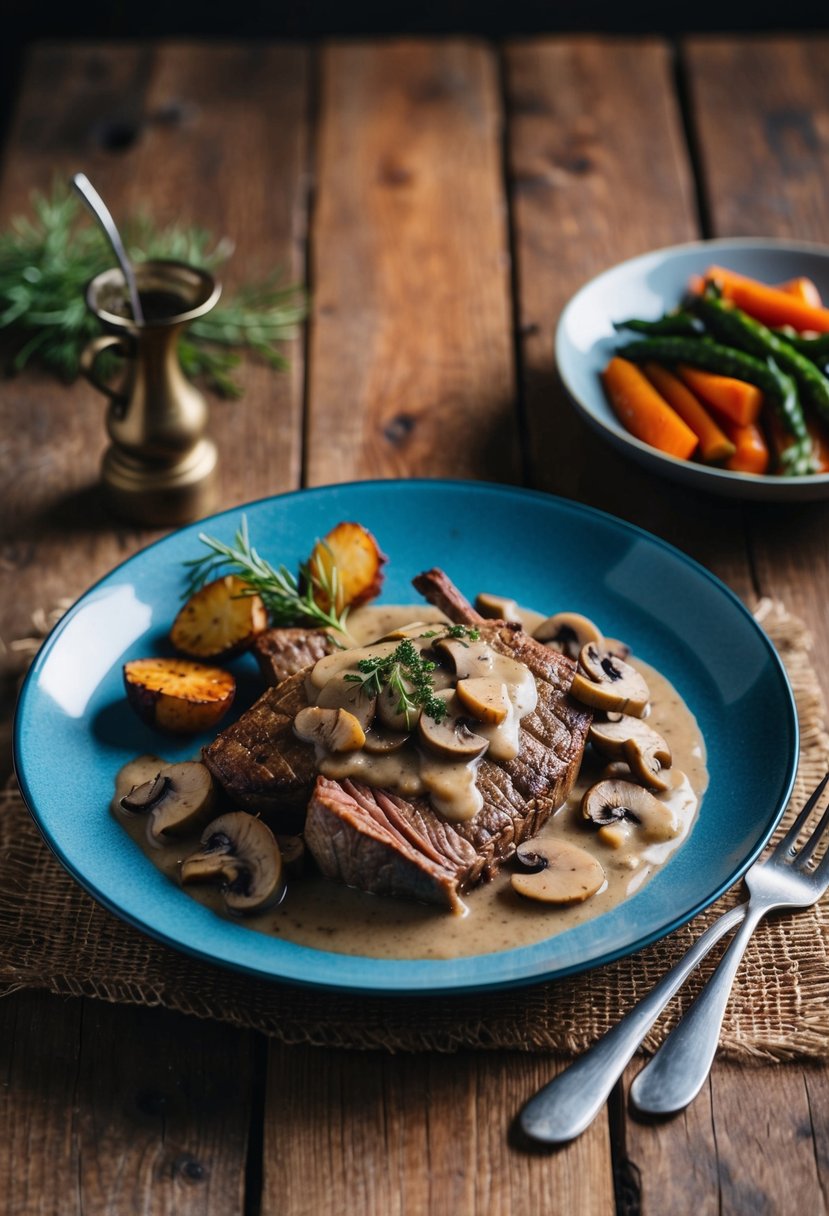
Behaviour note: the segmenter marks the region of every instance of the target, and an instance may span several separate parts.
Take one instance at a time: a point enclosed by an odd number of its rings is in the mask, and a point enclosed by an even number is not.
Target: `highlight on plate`
[[[814,282],[803,276],[772,286],[720,266],[710,266],[702,276],[693,276],[679,306],[657,318],[633,318],[614,322],[616,330],[636,335],[620,344],[601,375],[606,397],[620,422],[634,436],[667,455],[738,473],[787,477],[829,472],[829,316]]]
[[[448,957],[504,949],[539,940],[608,909],[630,896],[673,853],[691,828],[707,781],[704,744],[693,716],[667,680],[585,616],[557,604],[550,615],[518,605],[508,594],[479,593],[473,605],[439,568],[420,572],[412,581],[417,603],[378,604],[387,558],[370,532],[357,522],[341,522],[316,544],[297,574],[267,560],[251,545],[245,519],[232,543],[201,535],[204,551],[187,563],[185,601],[169,628],[176,658],[149,656],[124,664],[125,695],[139,717],[163,738],[216,732],[189,760],[170,762],[157,753],[137,756],[118,773],[112,811],[147,856],[190,895],[252,928],[310,946],[382,957]],[[264,691],[229,724],[219,728],[237,692],[232,663],[247,650],[256,660]]]

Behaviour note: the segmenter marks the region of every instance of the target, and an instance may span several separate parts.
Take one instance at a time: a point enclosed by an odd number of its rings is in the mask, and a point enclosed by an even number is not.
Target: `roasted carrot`
[[[750,423],[746,425],[727,423],[726,427],[729,437],[735,445],[735,452],[725,463],[725,468],[731,471],[761,474],[768,472],[770,462],[770,451],[762,431],[756,423]]]
[[[819,291],[814,281],[805,276],[799,276],[777,285],[778,289],[799,299],[803,302],[813,307],[822,308],[823,302]]]
[[[644,368],[645,374],[657,390],[695,434],[699,442],[699,456],[707,463],[723,461],[734,454],[735,446],[691,390],[669,370],[656,363],[645,363]]]
[[[710,266],[703,279],[717,283],[725,297],[751,316],[771,327],[790,326],[800,332],[806,331],[829,332],[829,309],[821,306],[816,307],[777,287],[773,287],[720,266]]]
[[[807,430],[812,441],[812,448],[816,464],[816,473],[829,473],[829,431],[816,419],[808,417],[806,421]],[[770,413],[767,422],[767,428],[773,451],[778,458],[795,442],[794,438],[781,424],[776,414]]]
[[[757,421],[763,402],[763,393],[758,387],[745,381],[711,373],[685,364],[680,364],[677,369],[683,381],[704,403],[715,408],[722,415],[740,425],[747,425]]]
[[[626,429],[638,438],[661,451],[682,459],[688,459],[697,448],[697,438],[694,433],[657,391],[640,369],[628,360],[615,356],[610,361],[602,375],[603,384],[612,408]]]

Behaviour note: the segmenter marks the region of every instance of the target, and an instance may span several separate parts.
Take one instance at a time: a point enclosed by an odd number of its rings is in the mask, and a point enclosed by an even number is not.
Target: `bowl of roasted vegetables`
[[[604,272],[581,289],[564,308],[556,336],[556,360],[564,388],[588,423],[620,450],[654,472],[714,493],[749,499],[803,501],[829,497],[829,248],[806,243],[749,239],[701,242],[648,253]]]

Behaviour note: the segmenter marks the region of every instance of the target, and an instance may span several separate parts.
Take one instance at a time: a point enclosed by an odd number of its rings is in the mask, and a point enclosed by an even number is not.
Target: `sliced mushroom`
[[[298,738],[334,753],[344,753],[360,750],[365,742],[365,733],[358,719],[346,709],[311,706],[299,711],[294,719],[293,729]]]
[[[206,822],[213,810],[215,799],[215,788],[212,776],[204,764],[195,760],[161,766],[155,777],[133,788],[121,798],[120,805],[125,811],[136,814],[148,814],[147,835],[152,844],[163,844],[165,837],[183,835],[193,831]]]
[[[334,676],[321,687],[316,697],[316,705],[321,708],[342,709],[347,710],[360,724],[363,730],[367,729],[374,718],[377,708],[377,697],[366,693],[362,680],[351,680],[346,677],[355,672],[345,672]]]
[[[521,623],[522,619],[519,607],[514,599],[499,596],[486,593],[481,593],[476,597],[475,608],[484,618],[501,620],[516,623]]]
[[[377,717],[384,727],[395,732],[406,732],[414,729],[420,716],[420,710],[409,697],[414,691],[414,685],[405,677],[401,677],[401,684],[408,698],[404,699],[401,689],[390,683],[384,686],[377,699]]]
[[[408,639],[416,639],[437,630],[438,626],[434,623],[430,623],[419,621],[415,621],[407,625],[394,628],[378,639],[378,643]]]
[[[592,643],[603,647],[604,640],[600,630],[589,618],[577,613],[561,612],[549,617],[535,628],[532,637],[577,660],[585,644]]]
[[[363,750],[369,754],[376,755],[388,755],[400,749],[405,743],[409,737],[408,733],[401,731],[391,731],[377,726],[373,726],[366,731]]]
[[[458,679],[486,676],[492,667],[491,651],[485,642],[473,642],[447,637],[436,639],[433,650],[442,658],[450,662]]]
[[[582,801],[583,816],[600,826],[610,825],[623,820],[629,821],[641,827],[641,834],[645,840],[656,842],[670,840],[677,835],[677,824],[674,814],[668,806],[643,787],[632,782],[618,779],[600,781],[586,792]]]
[[[471,728],[470,720],[456,693],[450,691],[436,694],[447,702],[447,712],[439,722],[434,718],[425,713],[421,714],[418,724],[418,739],[433,752],[445,758],[463,761],[467,761],[482,755],[488,746],[488,740],[474,732]]]
[[[281,854],[273,834],[263,821],[242,810],[221,816],[208,825],[201,837],[201,850],[180,863],[180,876],[182,884],[215,883],[220,885],[226,908],[234,913],[249,914],[262,911],[279,901],[284,892]]]
[[[278,835],[276,839],[282,861],[283,869],[288,876],[299,877],[303,875],[306,869],[307,857],[304,841],[301,836],[290,836]]]
[[[632,773],[645,784],[661,790],[670,789],[671,782],[662,773],[672,765],[672,754],[664,738],[640,719],[623,714],[618,721],[592,722],[588,738],[597,749],[610,758],[621,758],[626,761]]]
[[[475,677],[459,680],[456,687],[457,696],[466,711],[480,722],[497,725],[503,723],[507,717],[510,709],[510,700],[506,684],[494,678]]]
[[[598,892],[605,883],[605,873],[600,863],[587,851],[569,842],[559,841],[539,845],[532,841],[518,847],[516,857],[519,863],[530,866],[530,871],[511,875],[511,885],[518,894],[531,899],[556,905],[564,905],[582,902]]]
[[[648,686],[639,672],[628,663],[593,643],[589,643],[582,648],[579,657],[580,668],[573,679],[570,691],[575,698],[594,708],[609,711],[618,711],[640,718],[647,709],[650,697]]]

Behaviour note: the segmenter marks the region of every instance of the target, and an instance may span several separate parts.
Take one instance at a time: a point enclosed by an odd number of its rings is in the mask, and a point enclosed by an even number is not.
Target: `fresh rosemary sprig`
[[[447,713],[447,701],[437,695],[431,674],[437,666],[434,662],[423,658],[410,638],[402,639],[394,650],[385,656],[365,657],[356,663],[360,674],[349,673],[344,676],[345,681],[358,682],[368,697],[379,696],[387,686],[397,697],[395,712],[405,715],[407,726],[410,730],[419,710],[439,723]],[[446,628],[441,635],[459,639],[466,638],[476,640],[480,636],[478,631],[463,625],[454,625]],[[437,630],[419,635],[426,638],[438,636]]]
[[[310,620],[344,633],[348,609],[336,610],[339,594],[339,575],[335,564],[328,573],[317,563],[312,571],[306,563],[301,567],[299,580],[283,565],[275,567],[265,560],[250,543],[247,518],[243,515],[233,543],[229,545],[216,538],[200,532],[199,539],[210,551],[204,555],[184,562],[188,570],[185,599],[223,572],[236,574],[248,584],[251,594],[259,594],[274,626],[291,625]],[[315,591],[330,607],[326,610],[316,601]]]
[[[34,362],[69,382],[78,375],[81,351],[100,331],[100,323],[87,309],[84,297],[85,286],[96,274],[112,265],[112,254],[101,231],[88,220],[80,202],[65,183],[56,183],[50,197],[37,193],[32,196],[33,216],[16,216],[9,230],[0,234],[0,334],[9,350],[11,371],[19,371]],[[238,398],[242,389],[233,374],[240,361],[238,350],[248,350],[275,368],[283,368],[286,362],[276,343],[293,336],[306,313],[306,301],[300,287],[280,285],[276,274],[259,283],[246,286],[232,295],[225,295],[208,315],[191,324],[179,340],[179,354],[184,372],[192,378],[200,378],[219,395]],[[225,262],[232,251],[231,241],[216,241],[204,228],[174,226],[158,230],[147,217],[134,219],[122,226],[132,259],[169,258],[213,270]],[[114,358],[100,360],[102,375],[118,366]]]

